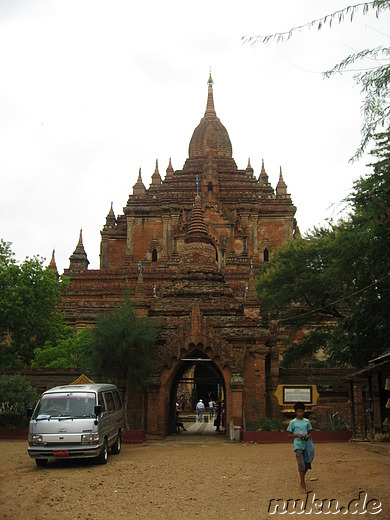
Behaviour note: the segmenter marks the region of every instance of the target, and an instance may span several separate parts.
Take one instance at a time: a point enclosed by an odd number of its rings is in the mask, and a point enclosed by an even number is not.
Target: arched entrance
[[[168,434],[176,433],[176,412],[178,407],[180,420],[191,434],[216,434],[214,423],[215,413],[219,403],[223,401],[226,411],[226,389],[223,375],[217,364],[200,349],[195,349],[179,362],[171,377],[171,382],[168,401],[169,411],[169,427]],[[196,405],[201,398],[205,406],[204,417],[204,421],[201,425],[197,421]],[[210,400],[215,403],[214,413],[211,416],[209,406]]]

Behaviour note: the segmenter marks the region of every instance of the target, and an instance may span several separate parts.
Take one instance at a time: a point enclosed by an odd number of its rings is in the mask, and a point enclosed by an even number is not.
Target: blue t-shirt
[[[290,433],[296,434],[300,434],[306,436],[308,432],[312,430],[311,422],[306,418],[299,420],[296,418],[291,420],[289,425],[287,429]],[[303,440],[297,437],[294,437],[294,452],[298,449],[304,450],[306,446],[306,441]]]

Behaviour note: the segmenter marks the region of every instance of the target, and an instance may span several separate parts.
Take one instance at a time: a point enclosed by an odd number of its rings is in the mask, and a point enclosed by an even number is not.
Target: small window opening
[[[152,254],[152,262],[157,262],[157,253],[156,249],[153,249]]]
[[[269,252],[267,248],[264,251],[264,262],[268,262],[269,260]]]

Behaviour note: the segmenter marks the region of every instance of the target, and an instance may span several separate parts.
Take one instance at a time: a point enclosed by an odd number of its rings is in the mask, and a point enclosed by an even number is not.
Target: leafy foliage
[[[15,261],[9,243],[0,240],[0,337],[7,339],[9,346],[5,357],[11,358],[16,362],[29,364],[33,357],[35,348],[42,346],[48,341],[54,344],[69,333],[63,316],[58,307],[62,294],[66,287],[67,282],[57,280],[55,273],[43,266],[43,261],[40,257],[26,258],[24,262],[19,264]]]
[[[361,130],[361,142],[352,160],[360,159],[375,133],[390,126],[390,68],[389,61],[390,51],[389,47],[380,46],[373,49],[365,49],[350,55],[323,74],[326,79],[333,75],[351,71],[351,67],[369,60],[370,65],[352,76],[356,84],[360,85],[363,96],[362,108],[363,122]],[[373,11],[378,19],[381,14],[390,10],[390,0],[372,0],[374,1],[354,4],[318,19],[313,20],[298,27],[294,27],[287,31],[266,35],[243,37],[244,41],[252,45],[286,41],[298,32],[315,27],[319,30],[326,26],[332,27],[333,22],[340,24],[349,18],[351,22],[358,13],[366,14]],[[372,63],[377,64],[372,67]]]
[[[371,153],[379,159],[372,165],[374,172],[357,180],[351,193],[346,200],[349,206],[349,216],[337,224],[329,223],[328,228],[315,229],[301,240],[289,242],[276,252],[271,263],[260,276],[258,291],[263,304],[263,309],[269,312],[270,318],[279,319],[279,324],[285,327],[290,347],[283,360],[285,365],[296,363],[301,358],[310,359],[311,355],[322,351],[326,356],[326,362],[333,366],[362,366],[390,346],[390,332],[388,326],[388,318],[390,314],[390,272],[389,267],[390,247],[390,131],[376,135],[376,147]]]
[[[81,330],[66,338],[60,339],[55,346],[49,342],[42,348],[36,348],[34,352],[34,358],[31,363],[31,366],[35,367],[58,368],[89,368],[91,354],[93,341],[93,331],[89,326]]]
[[[22,427],[28,425],[27,412],[27,408],[34,408],[39,396],[37,391],[26,378],[20,375],[4,375],[0,377],[0,425],[11,427]]]

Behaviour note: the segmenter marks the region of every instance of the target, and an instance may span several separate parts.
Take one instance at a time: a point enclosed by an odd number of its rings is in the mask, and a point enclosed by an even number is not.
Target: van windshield
[[[32,419],[35,420],[41,420],[53,418],[75,418],[94,417],[95,395],[94,393],[84,392],[74,392],[70,393],[60,393],[46,394],[42,396],[34,413]]]

